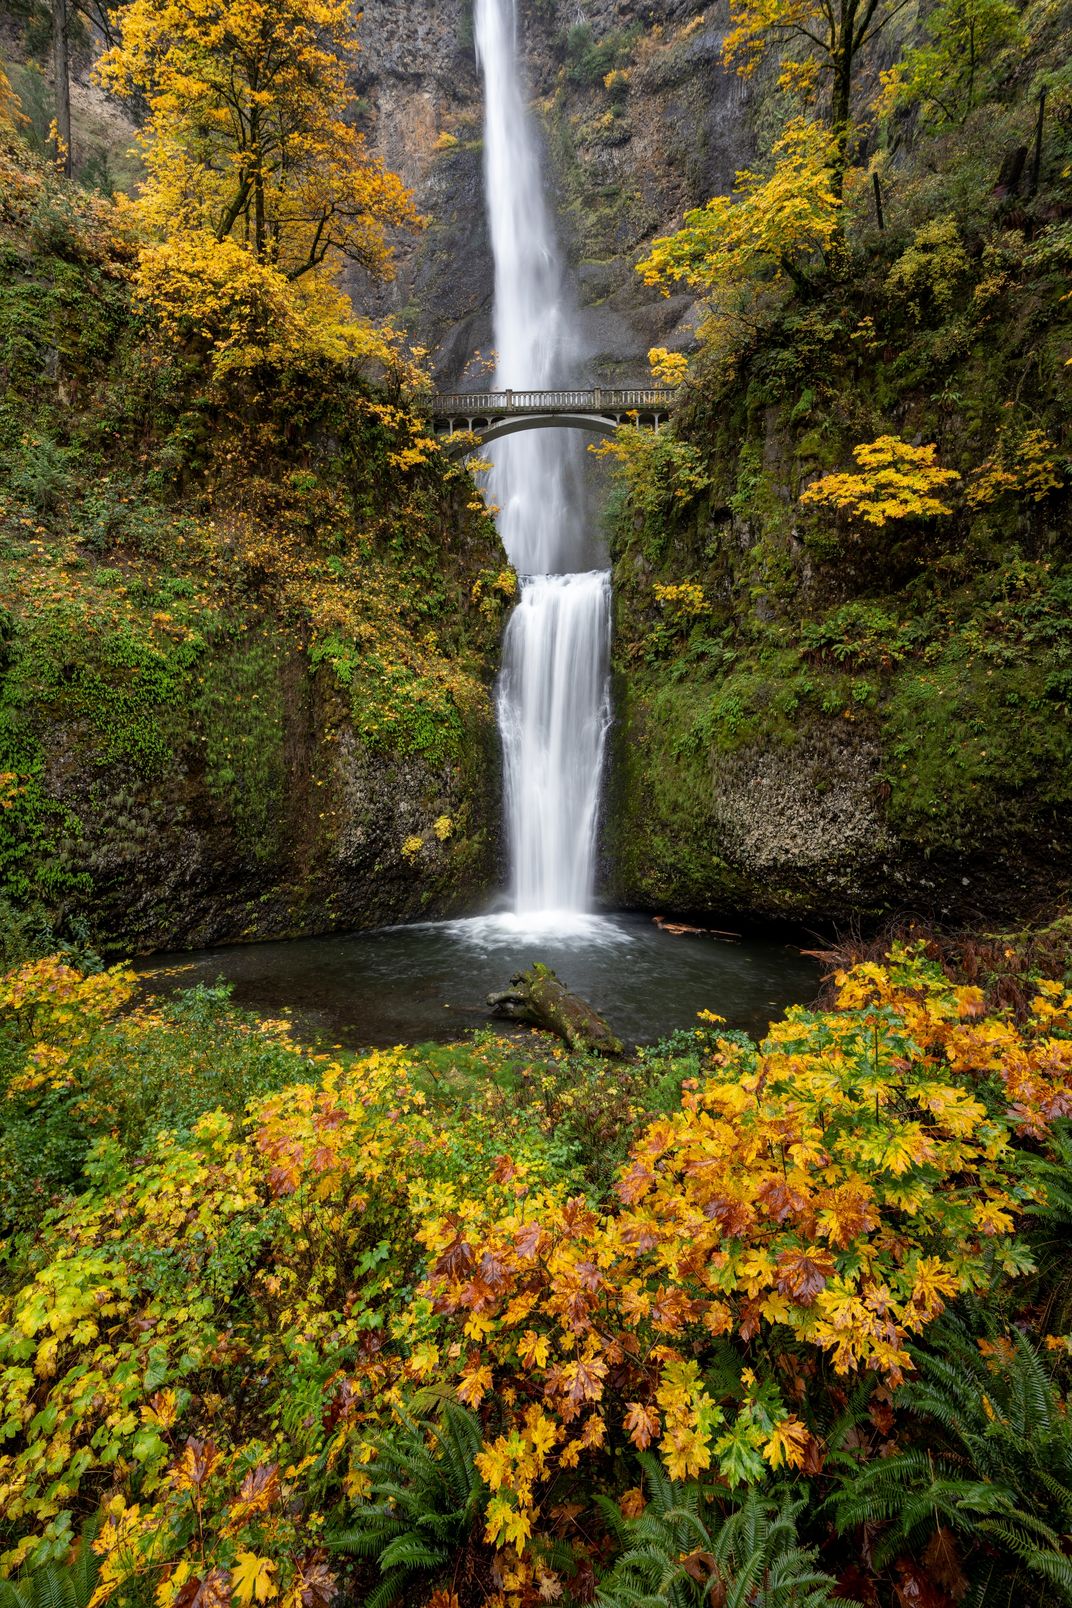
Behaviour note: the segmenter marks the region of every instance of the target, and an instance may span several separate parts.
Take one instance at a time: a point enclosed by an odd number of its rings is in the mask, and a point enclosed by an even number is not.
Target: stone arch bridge
[[[677,393],[665,388],[620,388],[598,387],[590,389],[445,393],[434,395],[425,406],[436,437],[444,438],[449,455],[464,456],[480,446],[515,433],[542,428],[572,428],[606,436],[625,423],[657,430],[667,421]],[[450,446],[450,437],[461,436],[457,446]]]

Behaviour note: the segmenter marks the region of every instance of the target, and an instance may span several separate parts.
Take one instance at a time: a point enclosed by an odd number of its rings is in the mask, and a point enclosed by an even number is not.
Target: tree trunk
[[[835,162],[832,178],[832,189],[838,198],[842,196],[844,176],[847,165],[851,115],[852,63],[852,44],[850,38],[843,38],[840,48],[835,54],[833,60],[834,78],[832,94],[832,126],[835,143]]]
[[[57,142],[56,157],[68,179],[72,176],[73,166],[68,45],[68,21],[67,0],[52,0],[53,26],[53,63],[54,69]]]
[[[506,1020],[526,1023],[554,1033],[563,1039],[571,1050],[613,1056],[622,1054],[623,1046],[602,1017],[583,1000],[569,992],[551,969],[538,962],[526,972],[515,974],[508,989],[488,996],[488,1005]]]

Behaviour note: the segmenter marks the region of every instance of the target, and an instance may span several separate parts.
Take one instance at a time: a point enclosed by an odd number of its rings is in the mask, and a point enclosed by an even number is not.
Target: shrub
[[[957,472],[939,467],[935,445],[915,446],[893,435],[884,435],[869,443],[857,445],[852,451],[860,470],[855,473],[840,472],[823,476],[800,492],[801,505],[833,507],[870,526],[881,527],[892,521],[950,515],[954,510],[944,498],[944,489],[961,479]]]

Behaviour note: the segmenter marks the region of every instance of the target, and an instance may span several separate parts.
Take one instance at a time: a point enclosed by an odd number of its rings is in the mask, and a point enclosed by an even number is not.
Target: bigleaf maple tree
[[[97,73],[105,86],[126,97],[143,96],[149,113],[143,137],[148,176],[139,203],[147,224],[161,237],[185,230],[221,241],[235,239],[292,281],[349,258],[375,277],[390,276],[389,230],[418,221],[403,182],[376,160],[346,114],[351,99],[346,76],[358,49],[347,0],[131,0],[119,19],[119,41],[101,58]]]

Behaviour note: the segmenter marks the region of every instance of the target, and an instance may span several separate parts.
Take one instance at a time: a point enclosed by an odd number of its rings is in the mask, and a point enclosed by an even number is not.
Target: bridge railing
[[[677,392],[667,388],[649,387],[627,388],[596,387],[587,389],[559,390],[503,390],[491,392],[449,393],[437,394],[428,399],[427,410],[435,417],[471,417],[519,413],[562,412],[618,413],[632,411],[668,411],[676,399]]]

